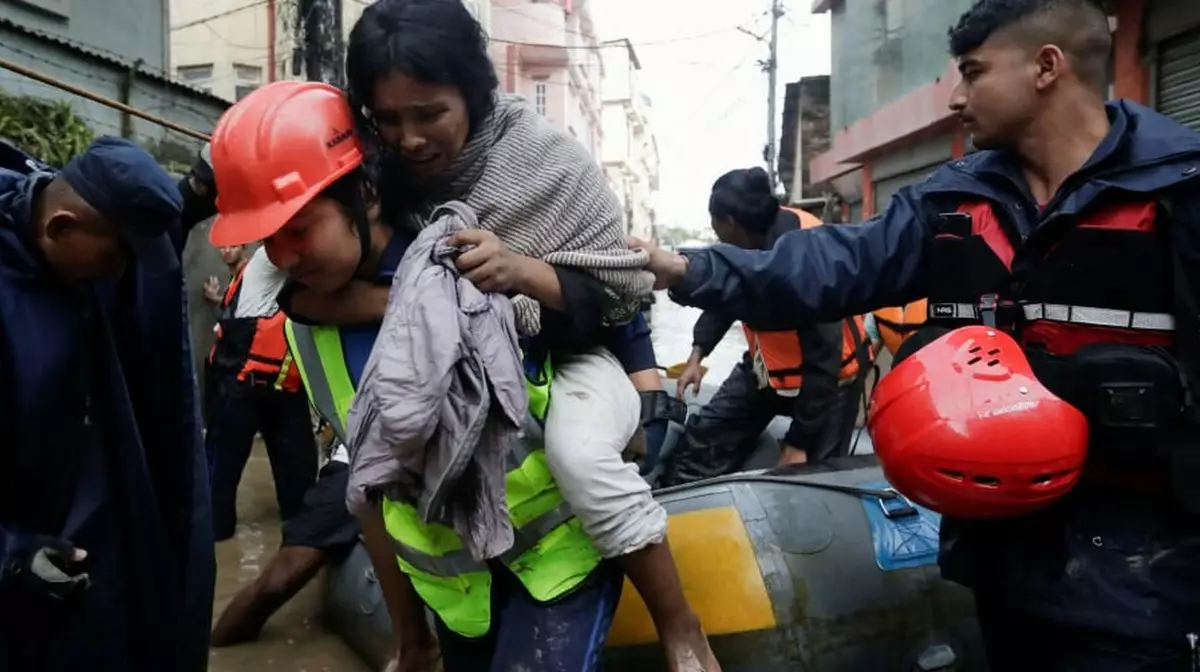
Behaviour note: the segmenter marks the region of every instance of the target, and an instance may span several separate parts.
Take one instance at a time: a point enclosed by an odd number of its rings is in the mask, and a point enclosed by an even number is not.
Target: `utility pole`
[[[779,19],[783,14],[780,0],[772,0],[771,15],[771,23],[769,43],[769,55],[764,67],[768,75],[768,81],[767,144],[764,150],[764,157],[773,190],[777,184],[777,159],[776,97],[778,60],[778,27]]]
[[[341,0],[298,0],[298,15],[296,23],[297,40],[301,47],[299,56],[303,63],[307,80],[320,81],[342,88],[344,79],[344,54]]]

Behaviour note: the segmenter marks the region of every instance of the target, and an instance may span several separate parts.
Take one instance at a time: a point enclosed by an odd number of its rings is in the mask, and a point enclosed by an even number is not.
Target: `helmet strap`
[[[357,275],[369,258],[371,250],[371,228],[365,200],[360,192],[356,191],[353,196],[351,206],[351,217],[360,241],[360,259],[355,271]]]

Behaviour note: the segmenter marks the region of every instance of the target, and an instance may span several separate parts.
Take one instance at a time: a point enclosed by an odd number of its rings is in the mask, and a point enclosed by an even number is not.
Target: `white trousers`
[[[667,518],[665,510],[652,498],[650,486],[639,474],[637,466],[622,459],[622,453],[640,425],[640,402],[638,394],[618,360],[604,347],[581,354],[556,356],[553,361],[554,375],[545,427],[544,444],[548,465],[564,497],[603,556],[609,558],[625,555],[662,541],[666,536]]]

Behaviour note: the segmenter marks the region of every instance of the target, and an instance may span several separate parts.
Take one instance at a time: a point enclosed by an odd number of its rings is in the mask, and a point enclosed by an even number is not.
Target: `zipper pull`
[[[1186,636],[1191,652],[1191,672],[1200,672],[1200,649],[1198,649],[1198,642],[1200,642],[1200,637],[1195,633],[1188,633]]]

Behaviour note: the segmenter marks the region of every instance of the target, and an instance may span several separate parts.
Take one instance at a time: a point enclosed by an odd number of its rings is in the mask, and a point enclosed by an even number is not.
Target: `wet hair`
[[[774,194],[769,176],[761,167],[733,170],[722,175],[713,184],[708,207],[710,216],[717,218],[728,218],[751,233],[762,235],[766,233],[774,224],[780,208],[778,200]]]
[[[422,197],[416,190],[393,188],[403,181],[396,155],[381,139],[366,112],[372,105],[375,85],[382,79],[398,72],[423,82],[450,85],[458,89],[464,100],[471,132],[493,111],[499,81],[487,51],[487,38],[482,28],[460,0],[379,0],[367,7],[351,31],[346,56],[347,94],[366,151],[365,170],[367,183],[390,185],[376,192],[383,220],[395,226],[404,222],[409,212],[420,205]]]
[[[360,166],[338,178],[321,191],[320,196],[332,200],[340,206],[348,215],[355,216],[355,213],[364,212],[374,197],[374,191],[364,169]]]
[[[360,249],[359,267],[370,257],[370,221],[367,208],[376,200],[376,192],[366,170],[362,165],[337,179],[320,192],[320,196],[332,200],[348,218],[351,228],[359,239]],[[389,222],[383,219],[382,223],[390,226]]]
[[[366,8],[350,33],[346,56],[346,70],[349,99],[356,116],[362,117],[364,108],[370,109],[376,82],[392,74],[401,73],[423,82],[456,86],[464,98],[472,129],[492,111],[499,81],[487,51],[487,38],[482,28],[461,0],[379,0]]]
[[[1107,87],[1109,58],[1112,42],[1106,11],[1100,0],[978,0],[949,31],[949,46],[952,57],[961,58],[978,48],[992,36],[1002,31],[1010,31],[1012,37],[1033,47],[1054,43],[1067,55],[1082,82],[1101,92]]]

